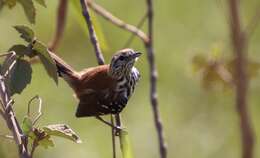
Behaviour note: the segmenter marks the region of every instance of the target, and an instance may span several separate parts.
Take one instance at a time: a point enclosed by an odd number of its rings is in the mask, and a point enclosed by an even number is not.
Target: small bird
[[[50,52],[51,57],[53,58],[56,63],[57,69],[59,76],[63,78],[74,91],[76,96],[79,100],[79,102],[76,113],[76,117],[87,117],[94,116],[101,120],[100,115],[113,114],[118,114],[123,110],[127,103],[130,97],[134,91],[136,84],[139,81],[140,77],[139,71],[134,67],[134,65],[141,53],[128,48],[126,49],[120,50],[113,55],[111,62],[107,65],[102,65],[85,69],[79,72],[75,71],[71,66],[66,63],[59,57],[55,53]]]

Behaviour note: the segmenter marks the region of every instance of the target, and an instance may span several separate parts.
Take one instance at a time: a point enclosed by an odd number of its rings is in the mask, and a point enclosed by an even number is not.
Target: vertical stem
[[[235,62],[236,76],[235,75],[236,83],[236,106],[238,113],[240,121],[241,134],[242,148],[242,158],[252,158],[253,156],[254,138],[254,133],[251,126],[251,123],[248,112],[247,96],[249,81],[247,75],[247,34],[242,30],[241,25],[239,11],[239,1],[237,0],[228,0],[230,19],[230,24],[231,36],[235,58]]]
[[[115,132],[114,128],[111,128],[112,138],[112,144],[113,154],[113,158],[116,158],[116,150],[115,137]],[[111,124],[114,125],[114,118],[112,114],[110,115],[111,119]]]
[[[157,88],[156,89],[157,83],[157,72],[155,64],[154,50],[153,43],[153,0],[147,0],[148,18],[148,32],[149,40],[145,45],[146,47],[148,60],[150,68],[150,81],[151,87],[150,92],[151,104],[153,112],[155,125],[156,127],[158,137],[160,153],[160,158],[166,158],[167,156],[167,149],[163,133],[163,125],[161,121],[158,107]]]

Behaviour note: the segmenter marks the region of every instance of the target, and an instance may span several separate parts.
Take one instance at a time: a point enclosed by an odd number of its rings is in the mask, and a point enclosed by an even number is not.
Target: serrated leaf
[[[57,136],[65,138],[74,141],[72,142],[81,143],[81,142],[80,138],[76,134],[68,125],[64,124],[55,124],[53,125],[49,125],[45,127],[43,127],[43,130],[49,135]]]
[[[25,60],[21,59],[17,59],[17,61],[15,65],[8,81],[8,85],[10,93],[10,95],[12,95],[16,93],[20,94],[31,81],[32,73],[32,69],[30,63]]]
[[[54,80],[56,84],[58,83],[57,68],[55,63],[48,52],[48,50],[46,46],[41,42],[37,40],[36,40],[34,44],[33,45],[33,50],[35,50],[39,57],[41,61],[44,66],[45,69],[50,77]]]
[[[70,0],[69,2],[71,3],[72,7],[72,11],[74,12],[74,16],[77,21],[79,25],[87,36],[89,36],[89,32],[87,27],[86,24],[85,20],[82,14],[82,12],[81,5],[79,0]],[[95,15],[96,14],[91,14],[91,11],[90,11],[92,22],[96,33],[102,50],[107,51],[109,48],[108,43],[105,37],[104,32],[101,26],[101,25]]]
[[[124,130],[120,130],[120,145],[122,153],[122,157],[125,158],[133,158],[133,154],[131,145],[129,135],[128,137],[128,132]]]
[[[49,147],[54,147],[54,144],[52,140],[51,140],[49,135],[46,136],[42,139],[38,141],[38,143],[39,145],[44,147],[46,149]]]
[[[26,26],[22,25],[17,25],[13,27],[21,34],[20,37],[24,39],[26,41],[30,43],[33,39],[34,38],[34,34],[33,30]]]
[[[8,4],[7,5],[10,9],[14,7],[16,4],[16,0],[6,0],[3,2],[2,3]],[[2,2],[0,2],[0,3],[1,3]]]
[[[24,134],[27,135],[29,134],[33,126],[32,120],[28,117],[26,117],[28,116],[24,117],[22,124],[22,129]]]
[[[34,0],[41,5],[46,8],[47,7],[46,4],[45,0]]]
[[[35,22],[35,20],[36,10],[32,1],[33,0],[18,0],[18,1],[22,6],[26,15],[26,16],[30,23],[34,24]]]

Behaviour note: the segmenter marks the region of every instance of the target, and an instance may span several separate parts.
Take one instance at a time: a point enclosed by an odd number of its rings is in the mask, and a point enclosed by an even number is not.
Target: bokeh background
[[[226,1],[208,0],[165,0],[163,1],[155,1],[155,25],[154,23],[156,61],[158,69],[158,94],[160,111],[164,125],[165,137],[167,141],[169,158],[236,158],[240,157],[241,149],[239,121],[234,102],[234,92],[230,89],[215,88],[211,89],[204,89],[201,83],[201,74],[192,72],[192,58],[198,54],[210,55],[212,48],[219,47],[223,56],[232,56],[229,38],[228,15],[226,11]],[[58,123],[66,123],[76,131],[84,142],[80,145],[67,140],[55,138],[55,147],[47,150],[41,147],[36,150],[35,157],[39,158],[58,157],[70,158],[75,157],[107,158],[112,157],[111,134],[110,128],[93,118],[77,119],[74,115],[77,103],[72,91],[63,80],[59,80],[58,86],[48,77],[41,64],[34,64],[31,84],[27,87],[21,95],[14,95],[15,103],[14,108],[20,121],[26,113],[28,100],[37,94],[43,98],[43,115],[38,124],[40,126]],[[122,114],[124,124],[127,128],[132,144],[135,157],[141,158],[159,158],[158,145],[149,98],[149,76],[147,60],[144,54],[136,65],[142,74],[142,78],[136,90],[127,107]],[[92,46],[87,35],[78,20],[75,9],[69,4],[67,23],[64,35],[57,52],[66,61],[78,70],[97,65]],[[20,5],[12,10],[5,8],[0,12],[0,52],[4,52],[14,44],[23,43],[19,36],[12,26],[20,24],[29,24]],[[145,1],[135,0],[128,1],[124,0],[97,0],[97,2],[117,16],[132,24],[137,24],[145,12]],[[36,25],[31,26],[35,31],[38,38],[47,44],[52,38],[55,30],[57,1],[47,0],[47,9],[36,4],[37,12]],[[122,48],[131,34],[112,25],[97,15],[97,20],[101,27],[105,40],[104,55],[108,63],[114,51]],[[260,76],[255,76],[251,81],[249,93],[249,105],[250,115],[256,136],[256,144],[254,152],[255,158],[260,158],[260,123]],[[250,39],[249,52],[249,58],[260,63],[260,27],[258,27]],[[255,0],[241,1],[242,21],[246,25],[253,15],[259,1]],[[12,158],[17,157],[16,147],[13,142],[0,138],[0,158]],[[130,47],[145,52],[143,45],[139,39],[135,39]],[[0,133],[9,133],[5,124],[1,119],[0,124]]]

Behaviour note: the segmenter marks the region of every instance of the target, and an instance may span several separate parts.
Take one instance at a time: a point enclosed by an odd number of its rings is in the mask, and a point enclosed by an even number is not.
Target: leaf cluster
[[[16,93],[20,94],[25,87],[31,82],[32,72],[31,64],[30,63],[27,59],[38,57],[43,65],[48,75],[54,80],[57,85],[58,81],[57,70],[55,63],[48,52],[48,49],[45,44],[44,44],[36,38],[34,32],[28,27],[23,25],[19,25],[14,27],[20,34],[20,38],[24,39],[27,44],[28,45],[21,44],[17,44],[12,46],[9,50],[10,51],[14,51],[16,54],[16,63],[13,69],[8,78],[8,83],[10,94],[12,95]]]

